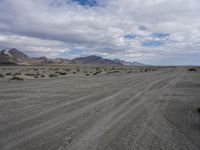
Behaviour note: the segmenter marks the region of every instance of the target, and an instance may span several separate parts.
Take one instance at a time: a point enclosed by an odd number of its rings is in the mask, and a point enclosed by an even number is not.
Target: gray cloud
[[[0,48],[14,47],[19,48],[32,55],[46,55],[50,57],[66,56],[75,49],[79,49],[84,55],[88,54],[96,54],[111,58],[120,58],[128,60],[135,60],[151,64],[171,64],[173,58],[173,64],[184,64],[186,60],[192,60],[186,62],[192,64],[200,64],[200,61],[195,57],[200,54],[200,0],[151,0],[97,0],[97,6],[92,7],[80,5],[79,3],[68,0],[3,0],[0,5]],[[126,35],[137,35],[133,38],[125,38]],[[163,42],[158,46],[154,45],[156,42]],[[155,42],[148,44],[149,40]]]

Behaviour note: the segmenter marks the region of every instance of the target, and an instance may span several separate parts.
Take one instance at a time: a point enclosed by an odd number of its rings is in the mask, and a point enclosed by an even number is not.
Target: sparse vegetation
[[[126,73],[133,73],[133,71],[129,71]]]
[[[58,75],[54,74],[50,74],[49,76],[50,78],[54,77],[58,77]]]
[[[20,77],[15,76],[10,79],[13,80],[23,81],[24,79]]]
[[[195,72],[198,70],[195,68],[189,68],[188,71]]]
[[[120,71],[118,70],[112,70],[114,71],[110,71],[106,74],[118,73],[120,73]]]
[[[8,76],[12,75],[12,73],[6,73],[6,76]]]
[[[98,72],[94,72],[96,73],[93,73],[93,75],[98,75]]]
[[[0,78],[3,78],[4,76],[4,75],[0,73]]]
[[[29,73],[24,74],[27,76],[35,76],[35,74]]]
[[[30,79],[34,79],[48,77],[52,78],[53,77],[59,77],[67,75],[75,75],[73,76],[79,75],[83,75],[87,76],[92,75],[97,75],[102,74],[102,75],[118,73],[125,74],[136,73],[148,71],[148,72],[153,71],[160,70],[160,68],[154,67],[129,67],[123,66],[125,67],[111,66],[102,66],[78,65],[58,66],[50,65],[48,66],[24,66],[12,67],[12,66],[0,68],[1,69],[0,72],[4,77],[9,76],[13,77],[14,76],[19,76],[23,75],[24,77],[22,78],[26,79],[26,78]],[[194,67],[197,69],[198,71],[198,67]]]
[[[56,72],[54,73],[64,76],[62,75],[67,75],[67,73],[63,72]]]
[[[198,107],[197,110],[200,114],[200,107]]]
[[[40,74],[37,74],[33,77],[35,78],[39,78]]]
[[[46,76],[44,75],[39,76],[42,78],[43,78]]]
[[[88,73],[88,71],[86,70],[84,70],[83,73]]]
[[[102,72],[100,67],[96,67],[96,72],[93,73],[93,75],[97,75],[101,73]]]
[[[20,76],[21,74],[22,73],[18,72],[13,75],[15,76]]]
[[[66,71],[71,71],[71,69],[62,69]]]

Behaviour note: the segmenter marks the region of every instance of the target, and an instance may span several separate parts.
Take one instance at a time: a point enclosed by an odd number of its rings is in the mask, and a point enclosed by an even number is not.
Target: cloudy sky
[[[0,48],[5,49],[14,47],[32,56],[62,57],[73,58],[78,56],[95,55],[99,55],[108,58],[117,58],[132,61],[138,61],[146,64],[169,65],[200,65],[200,0],[1,0],[0,7]]]

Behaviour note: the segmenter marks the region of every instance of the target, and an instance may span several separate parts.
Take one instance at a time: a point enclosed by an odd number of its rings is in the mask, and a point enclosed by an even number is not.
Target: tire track
[[[9,147],[13,147],[10,145],[14,145],[23,142],[40,134],[53,128],[54,127],[59,125],[80,115],[85,113],[95,107],[99,105],[116,97],[125,91],[131,88],[129,87],[126,88],[118,91],[112,95],[109,96],[100,100],[89,105],[75,110],[70,112],[69,114],[65,114],[63,115],[47,121],[43,123],[33,127],[25,129],[25,131],[17,133],[18,132],[13,132],[9,135],[7,135],[3,137],[1,137],[1,141],[4,141]],[[5,146],[4,149],[8,149],[9,148]]]
[[[138,110],[134,115],[132,118],[136,117],[138,115],[143,112],[145,104],[145,103],[149,100],[144,98],[144,94],[148,91],[152,91],[151,87],[152,88],[155,88],[155,85],[163,81],[163,79],[161,79],[153,82],[144,90],[132,97],[118,108],[117,108],[111,113],[95,124],[92,129],[91,129],[86,133],[77,141],[73,142],[67,149],[72,150],[79,150],[81,147],[81,150],[83,150],[96,149],[96,145],[98,138],[102,136],[106,131],[107,130],[114,126],[121,120],[127,116],[134,110]],[[126,107],[135,99],[138,99],[136,98],[138,98],[142,99],[131,107],[129,108]],[[126,111],[120,114],[119,114],[122,110],[126,110]],[[168,78],[167,78],[168,80],[170,79]],[[160,91],[155,91],[158,92]]]
[[[99,139],[101,135],[97,137],[94,133],[102,132],[101,134],[105,133],[109,129],[116,126],[119,121],[125,118],[129,119],[133,119],[134,117],[130,117],[130,114],[135,111],[135,118],[136,116],[145,111],[148,107],[152,107],[156,100],[150,101],[153,96],[155,91],[158,92],[162,89],[162,86],[158,86],[164,81],[168,82],[166,81],[172,80],[173,76],[177,76],[175,74],[171,75],[171,73],[166,74],[163,79],[163,73],[160,73],[160,75],[147,79],[140,83],[136,87],[135,82],[132,86],[131,83],[137,79],[131,80],[130,77],[126,79],[131,82],[130,87],[129,88],[129,84],[123,84],[127,82],[122,82],[118,84],[111,84],[114,86],[120,86],[114,89],[114,91],[117,90],[114,94],[108,96],[101,99],[97,99],[88,104],[90,98],[94,98],[93,96],[99,97],[98,92],[91,95],[86,95],[86,97],[81,97],[79,98],[49,109],[42,112],[40,112],[31,118],[23,119],[16,124],[9,127],[11,129],[16,125],[22,125],[26,122],[32,121],[34,119],[38,119],[41,115],[48,116],[50,111],[53,115],[55,112],[55,117],[56,118],[52,117],[36,125],[28,126],[24,128],[18,132],[11,132],[11,134],[6,134],[6,132],[10,133],[7,128],[4,133],[4,137],[0,137],[0,141],[2,142],[4,146],[3,148],[6,150],[14,148],[14,147],[23,143],[51,130],[54,130],[61,125],[66,123],[73,119],[77,118],[86,113],[92,110],[96,110],[97,105],[100,110],[106,103],[109,103],[115,102],[115,100],[120,101],[118,96],[122,95],[122,97],[125,93],[129,93],[134,89],[138,87],[145,87],[146,90],[139,91],[137,94],[132,96],[127,100],[123,103],[109,111],[107,115],[101,118],[100,122],[97,121],[95,125],[90,130],[94,130],[89,134],[86,130],[86,134],[89,139],[85,138],[87,143]],[[64,110],[59,114],[60,109],[65,109],[76,103],[78,104],[74,110],[67,112]],[[103,126],[107,126],[106,130],[101,128],[98,124],[99,122]],[[107,91],[107,95],[113,90],[113,86],[111,91]],[[122,78],[124,79],[120,81],[123,81],[127,78]],[[148,98],[143,98],[148,95]],[[99,95],[105,94],[104,92]],[[93,136],[95,138],[91,139],[92,136]],[[71,146],[73,149],[73,143]],[[138,82],[142,81],[140,79]],[[81,138],[79,138],[79,139],[81,142]]]

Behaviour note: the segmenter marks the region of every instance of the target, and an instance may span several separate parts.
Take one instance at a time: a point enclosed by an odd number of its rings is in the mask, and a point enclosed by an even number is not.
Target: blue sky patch
[[[97,6],[97,1],[95,0],[73,0],[71,1],[77,2],[81,5],[93,7],[93,6]]]
[[[142,42],[142,46],[149,47],[158,47],[163,45],[164,43],[164,41],[144,41],[146,42]]]
[[[123,37],[126,39],[132,39],[136,38],[136,35],[132,34],[128,34]]]
[[[73,59],[73,58],[82,56],[84,52],[83,50],[79,49],[71,49],[71,50],[65,53],[65,57],[70,58],[68,59]]]
[[[165,38],[170,36],[170,34],[166,33],[153,33],[151,36],[155,38]]]

